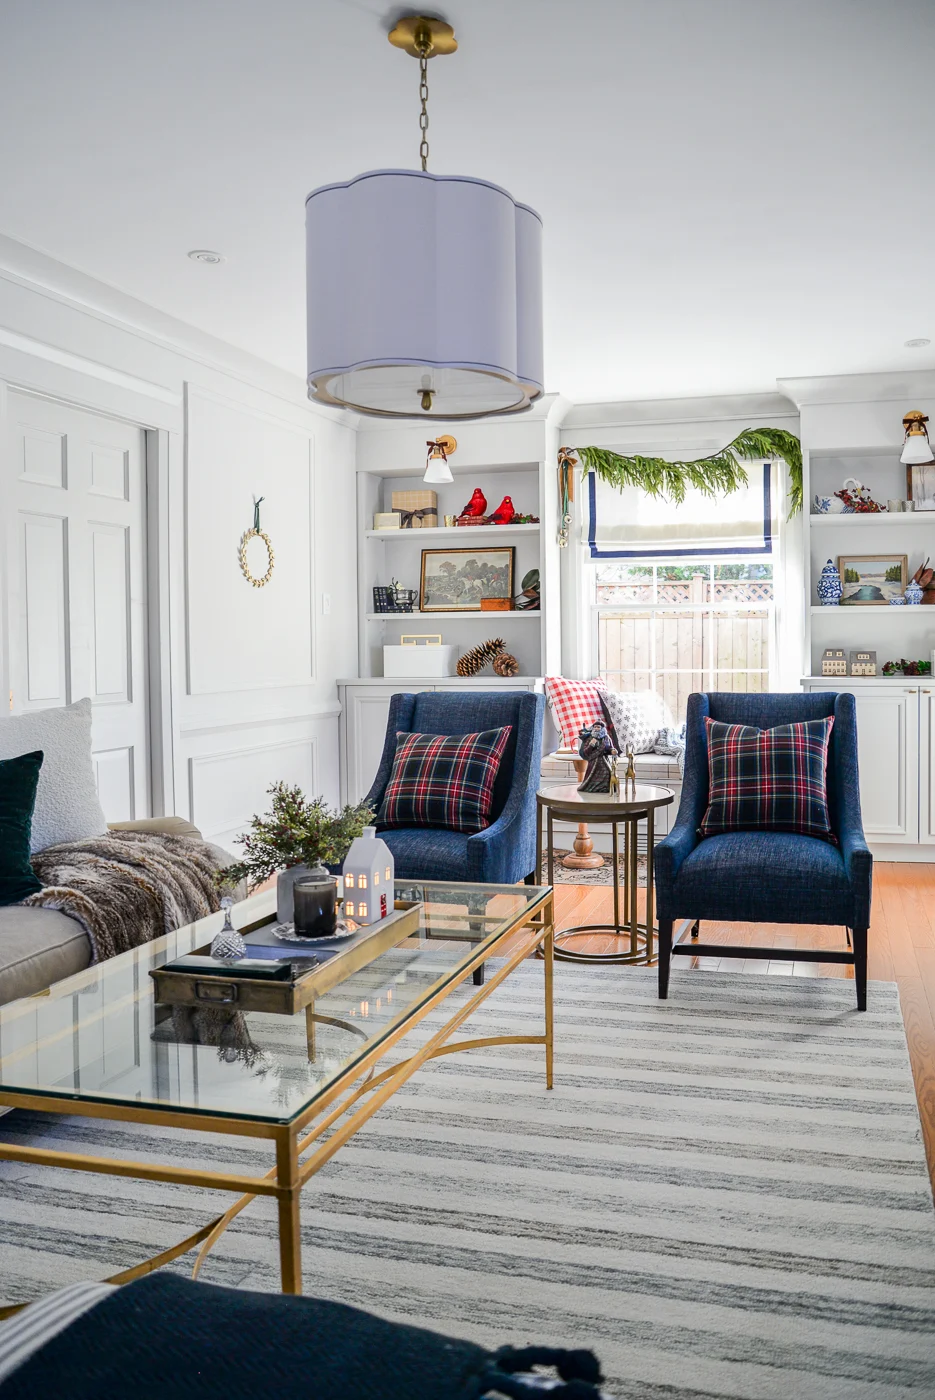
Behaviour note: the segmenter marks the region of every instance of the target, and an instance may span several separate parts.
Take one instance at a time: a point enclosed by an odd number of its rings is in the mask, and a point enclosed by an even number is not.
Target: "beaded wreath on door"
[[[254,498],[254,523],[252,528],[244,532],[240,542],[239,555],[240,568],[246,579],[256,588],[262,587],[269,581],[273,571],[275,559],[274,551],[268,534],[260,528],[260,505],[265,498]],[[266,548],[268,564],[266,572],[260,578],[252,574],[249,564],[247,554],[249,543],[254,538],[259,538]]]

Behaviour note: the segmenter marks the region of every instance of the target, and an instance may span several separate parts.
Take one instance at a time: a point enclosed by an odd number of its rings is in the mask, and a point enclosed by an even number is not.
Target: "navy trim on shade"
[[[710,558],[714,555],[721,556],[758,555],[772,552],[771,463],[763,462],[763,490],[764,506],[763,529],[764,546],[742,547],[711,547],[703,549],[684,549],[652,550],[644,549],[610,550],[600,549],[596,542],[597,527],[596,512],[596,478],[593,472],[589,473],[589,527],[588,540],[591,558],[612,559],[667,560],[675,558]]]

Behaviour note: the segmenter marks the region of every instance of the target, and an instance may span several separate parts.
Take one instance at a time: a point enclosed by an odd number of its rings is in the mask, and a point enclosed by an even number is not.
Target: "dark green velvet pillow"
[[[38,751],[0,761],[0,906],[19,902],[42,888],[30,865],[30,842],[32,817],[43,753]]]

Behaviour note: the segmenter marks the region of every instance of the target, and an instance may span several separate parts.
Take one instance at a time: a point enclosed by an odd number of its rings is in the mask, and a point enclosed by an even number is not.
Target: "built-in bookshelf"
[[[548,597],[544,523],[501,526],[439,527],[384,531],[373,529],[374,514],[392,510],[392,491],[427,489],[420,475],[384,474],[358,472],[359,550],[359,671],[362,678],[383,676],[383,645],[398,644],[405,634],[438,635],[462,653],[491,636],[503,636],[507,649],[518,658],[520,676],[539,676],[545,673],[549,636],[553,637],[557,666],[558,637],[558,599]],[[536,610],[378,614],[373,609],[373,588],[397,579],[402,587],[419,591],[423,549],[471,549],[495,544],[510,546],[514,552],[514,593],[519,594],[522,577],[532,568],[540,569],[541,607]],[[506,494],[510,495],[517,513],[543,516],[545,462],[508,463],[478,467],[451,461],[454,483],[432,487],[438,495],[438,519],[461,513],[476,486],[481,486],[492,512]]]
[[[907,496],[906,466],[899,461],[899,448],[853,454],[843,450],[805,453],[806,569],[807,582],[806,651],[811,676],[821,677],[821,659],[825,648],[871,649],[877,652],[878,675],[887,660],[928,659],[935,644],[935,607],[927,605],[893,607],[888,605],[821,606],[817,597],[818,579],[826,562],[848,554],[907,555],[909,579],[927,557],[935,564],[935,511],[889,512],[870,514],[814,514],[814,495],[827,496],[841,488],[846,478],[853,477],[869,488],[874,499],[884,505],[889,499],[902,500]]]

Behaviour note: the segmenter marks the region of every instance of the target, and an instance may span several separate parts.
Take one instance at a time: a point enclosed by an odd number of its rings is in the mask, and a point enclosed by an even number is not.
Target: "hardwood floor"
[[[874,892],[869,943],[869,978],[898,983],[930,1172],[935,1191],[935,864],[877,863],[874,868]],[[844,930],[818,926],[778,926],[705,923],[701,935],[721,942],[746,945],[754,942],[787,948],[844,947]],[[679,958],[677,967],[804,976],[832,976],[853,979],[853,968],[840,964],[751,959]],[[557,928],[612,919],[610,887],[559,885],[555,886]],[[605,949],[612,940],[582,937],[573,945],[583,951]],[[606,976],[627,976],[626,966],[606,966]]]

